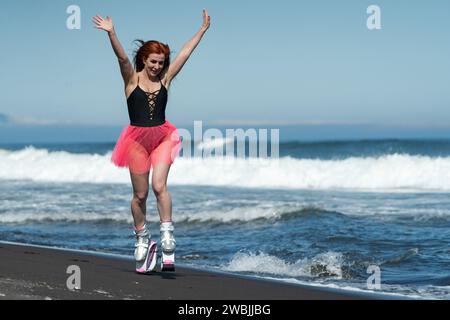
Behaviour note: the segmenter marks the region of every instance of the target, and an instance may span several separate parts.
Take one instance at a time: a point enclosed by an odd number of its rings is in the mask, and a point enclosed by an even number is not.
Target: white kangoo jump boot
[[[162,250],[161,265],[161,271],[175,271],[175,252],[176,242],[173,235],[174,227],[172,222],[162,222],[160,226],[161,246]]]
[[[156,260],[157,246],[156,242],[150,240],[150,235],[145,225],[141,230],[135,230],[134,233],[136,237],[136,241],[134,255],[136,262],[136,272],[141,273],[148,273],[154,270],[156,265]]]

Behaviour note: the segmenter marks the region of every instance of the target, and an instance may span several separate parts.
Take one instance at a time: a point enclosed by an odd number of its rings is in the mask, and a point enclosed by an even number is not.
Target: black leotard
[[[153,92],[147,92],[141,89],[139,85],[139,76],[138,78],[138,83],[135,89],[127,99],[128,111],[131,125],[147,127],[156,126],[164,124],[165,120],[165,111],[168,97],[167,90],[162,83],[160,78],[161,89]]]

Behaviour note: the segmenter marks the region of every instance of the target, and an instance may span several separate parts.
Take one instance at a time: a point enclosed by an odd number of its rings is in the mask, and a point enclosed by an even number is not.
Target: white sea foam
[[[234,143],[234,139],[232,138],[214,138],[216,139],[211,139],[205,140],[199,143],[198,142],[197,148],[200,149],[210,149],[219,147],[223,147],[225,145],[230,143]]]
[[[319,208],[315,208],[299,203],[289,204],[285,204],[274,201],[272,202],[267,202],[261,201],[260,203],[247,206],[238,206],[230,208],[211,209],[206,207],[194,213],[189,212],[185,213],[182,212],[178,213],[176,219],[180,222],[206,222],[210,221],[215,222],[228,223],[234,221],[240,221],[245,222],[260,219],[268,220],[271,219],[282,219],[284,216],[293,212],[297,212],[309,209],[322,210]]]
[[[358,283],[354,283],[350,280],[344,280],[342,277],[342,268],[344,261],[343,254],[330,251],[310,258],[300,259],[294,263],[290,263],[275,256],[260,252],[258,253],[249,253],[239,252],[235,254],[229,263],[220,267],[221,270],[231,272],[244,272],[249,273],[255,277],[309,286],[335,289],[377,295],[381,298],[388,296],[395,298],[430,299],[448,299],[450,291],[448,286],[422,286],[417,289],[404,285],[382,284],[382,290],[368,290],[365,281]],[[333,280],[338,280],[338,283],[329,281],[331,276]]]
[[[68,222],[77,222],[75,223],[85,222],[112,221],[131,225],[133,220],[130,214],[122,213],[112,213],[104,214],[92,212],[66,212],[62,211],[57,213],[39,212],[22,212],[18,213],[14,212],[10,213],[4,213],[0,214],[0,223],[13,223],[36,222],[41,222],[48,221],[57,222],[61,221]],[[156,221],[156,218],[152,219]]]
[[[378,157],[354,157],[338,160],[300,159],[285,157],[278,159],[249,159],[225,157],[221,158],[177,158],[169,176],[169,183],[173,185],[200,185],[275,188],[293,188],[380,191],[450,191],[450,157],[415,156],[404,154],[392,154]],[[111,152],[105,155],[91,154],[75,154],[62,151],[50,152],[45,149],[37,149],[33,147],[28,147],[18,151],[0,150],[0,179],[24,179],[38,181],[106,183],[129,183],[128,169],[116,168],[110,161]]]
[[[262,252],[256,253],[237,252],[232,259],[223,269],[227,271],[240,272],[248,272],[262,274],[274,275],[284,277],[310,277],[331,276],[341,280],[342,276],[342,270],[341,268],[343,259],[342,254],[334,252],[329,252],[321,254],[309,259],[307,258],[301,259],[293,263],[287,262],[277,257]]]
[[[97,212],[91,209],[85,210],[68,211],[63,208],[57,202],[49,206],[46,202],[43,206],[15,201],[3,201],[2,206],[3,212],[0,211],[0,223],[20,223],[34,221],[59,221],[82,222],[112,221],[122,223],[132,223],[132,218],[130,214],[128,205],[124,206],[115,207],[115,210],[109,210],[101,209]],[[303,203],[284,204],[280,202],[275,201],[273,202],[264,202],[254,205],[217,209],[212,209],[204,205],[194,212],[190,211],[178,211],[174,218],[175,223],[205,223],[209,222],[218,223],[232,223],[235,221],[246,222],[261,219],[267,220],[272,219],[283,219],[283,217],[294,212],[300,212],[310,210],[323,210]],[[155,222],[159,221],[159,217],[155,214],[150,214],[147,218],[150,222]],[[95,199],[89,199],[89,201],[95,201]],[[128,203],[128,200],[123,203]]]

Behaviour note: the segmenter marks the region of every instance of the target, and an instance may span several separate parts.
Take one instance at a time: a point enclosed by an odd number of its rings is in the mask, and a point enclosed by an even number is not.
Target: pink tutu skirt
[[[147,173],[158,164],[163,163],[168,164],[172,164],[179,153],[181,149],[181,139],[176,128],[173,124],[166,120],[164,124],[158,126],[148,127],[143,127],[128,125],[124,128],[116,144],[111,157],[111,161],[118,167],[128,167],[132,173]]]

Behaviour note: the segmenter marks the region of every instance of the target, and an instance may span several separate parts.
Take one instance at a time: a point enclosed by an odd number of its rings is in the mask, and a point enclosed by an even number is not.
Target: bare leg
[[[162,163],[158,163],[153,169],[152,180],[152,188],[157,200],[157,207],[160,217],[160,222],[165,222],[172,221],[172,203],[170,194],[167,189],[167,179],[171,164]]]
[[[149,172],[141,174],[137,174],[130,171],[130,173],[133,189],[133,197],[131,201],[131,209],[134,221],[134,224],[137,229],[143,227],[146,222],[146,203],[148,195],[149,189]]]

